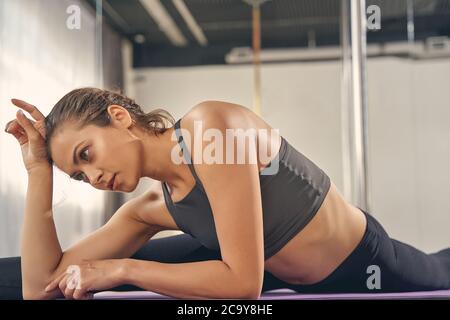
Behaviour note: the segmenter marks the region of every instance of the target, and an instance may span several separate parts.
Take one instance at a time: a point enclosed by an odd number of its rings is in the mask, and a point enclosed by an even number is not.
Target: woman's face
[[[132,132],[131,119],[126,119],[126,115],[120,115],[124,117],[117,119],[113,118],[110,126],[100,127],[93,125],[87,125],[79,129],[76,123],[72,122],[64,123],[55,133],[50,142],[51,155],[55,165],[64,172],[68,174],[71,178],[89,183],[97,189],[131,192],[135,189],[141,177],[142,159],[142,141]]]

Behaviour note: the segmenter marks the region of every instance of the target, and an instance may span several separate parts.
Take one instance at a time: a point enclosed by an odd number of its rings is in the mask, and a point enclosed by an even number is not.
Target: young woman
[[[12,100],[15,105],[29,113],[33,120],[18,112],[15,119],[9,122],[6,129],[19,142],[28,176],[28,185],[21,246],[21,257],[0,259],[0,287],[3,297],[21,297],[32,299],[47,299],[61,297],[80,299],[91,298],[93,292],[108,289],[118,290],[138,288],[180,298],[226,298],[255,299],[265,290],[285,287],[301,292],[376,292],[430,290],[450,288],[450,248],[428,255],[408,245],[390,238],[379,223],[368,213],[347,202],[326,174],[278,134],[258,134],[264,132],[275,133],[269,125],[245,107],[220,101],[206,101],[197,105],[176,122],[167,112],[159,109],[146,114],[133,100],[113,92],[92,88],[83,88],[72,91],[63,97],[45,118],[36,107],[19,100]],[[52,170],[53,164],[75,180],[81,180],[99,189],[132,192],[142,177],[149,177],[162,182],[160,192],[149,191],[123,205],[105,225],[67,250],[61,250],[52,216]],[[159,230],[184,230],[182,235],[150,240]],[[234,143],[232,149],[225,147],[241,138],[244,131],[247,140],[246,149]],[[221,137],[226,140],[210,154],[211,140],[217,142]],[[267,150],[270,157],[263,157],[261,150]],[[245,161],[237,161],[238,156],[244,156]],[[209,154],[217,161],[204,158]]]

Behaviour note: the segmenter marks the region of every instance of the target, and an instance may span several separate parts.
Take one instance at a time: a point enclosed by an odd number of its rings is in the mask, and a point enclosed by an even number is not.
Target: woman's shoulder
[[[191,155],[195,141],[196,144],[200,138],[201,148],[196,150],[205,150],[210,151],[209,147],[214,146],[214,150],[223,148],[222,152],[219,152],[222,156],[227,154],[229,145],[233,145],[233,154],[238,150],[245,151],[244,157],[252,157],[251,153],[252,149],[246,147],[245,139],[257,138],[257,147],[266,146],[257,152],[258,156],[267,152],[267,159],[258,158],[261,169],[272,159],[280,148],[282,142],[280,135],[279,130],[272,127],[254,112],[245,106],[238,104],[229,102],[213,100],[209,100],[200,103],[191,108],[181,119],[179,124],[182,130],[186,130],[181,134],[189,136],[184,140]],[[197,152],[198,155],[203,155],[203,152]],[[217,144],[219,139],[222,143]],[[210,140],[214,140],[212,144]]]
[[[203,129],[212,128],[220,129],[235,128],[233,127],[242,128],[244,123],[250,123],[247,121],[253,117],[258,117],[250,109],[243,105],[235,103],[217,100],[206,100],[197,104],[190,109],[189,109],[187,113],[179,119],[181,123],[181,127],[185,128],[190,131],[193,129],[196,122],[202,125]]]

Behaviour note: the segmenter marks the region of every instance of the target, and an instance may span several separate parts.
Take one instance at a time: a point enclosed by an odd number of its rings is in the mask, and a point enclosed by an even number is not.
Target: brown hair
[[[108,106],[115,104],[123,107],[127,109],[132,119],[141,127],[156,135],[160,134],[167,130],[166,124],[168,123],[173,125],[175,121],[171,114],[165,110],[159,108],[146,113],[142,109],[135,101],[120,93],[91,87],[86,87],[73,90],[61,98],[52,109],[45,119],[47,155],[50,163],[53,163],[50,152],[49,143],[56,130],[67,120],[74,120],[79,123],[80,127],[91,124],[103,127],[110,125],[110,117],[107,111]]]

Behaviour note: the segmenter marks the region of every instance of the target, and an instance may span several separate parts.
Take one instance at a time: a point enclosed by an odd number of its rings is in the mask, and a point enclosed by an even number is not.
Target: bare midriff
[[[265,269],[281,280],[293,284],[314,284],[324,279],[334,271],[357,246],[363,237],[366,226],[366,218],[361,210],[347,202],[332,181],[330,188],[321,206],[312,220],[278,252],[265,261]]]

